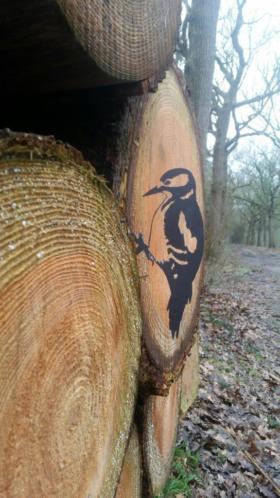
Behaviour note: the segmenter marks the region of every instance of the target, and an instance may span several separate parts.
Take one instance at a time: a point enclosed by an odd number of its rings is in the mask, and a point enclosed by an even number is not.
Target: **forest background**
[[[206,192],[208,246],[207,250],[209,258],[218,259],[223,251],[225,241],[271,247],[280,246],[280,121],[279,117],[280,103],[279,93],[280,89],[279,35],[280,5],[273,0],[264,3],[250,0],[212,0],[208,2],[193,0],[191,5],[187,0],[183,0],[183,18],[175,60],[186,76],[187,86],[197,119],[203,154]]]

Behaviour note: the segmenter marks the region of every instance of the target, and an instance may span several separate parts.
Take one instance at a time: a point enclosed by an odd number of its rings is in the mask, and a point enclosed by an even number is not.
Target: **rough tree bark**
[[[192,0],[190,12],[185,22],[189,24],[189,44],[185,47],[187,54],[187,62],[185,66],[185,75],[198,127],[204,166],[206,159],[206,145],[211,105],[212,86],[216,49],[216,31],[220,4],[220,0]]]
[[[78,152],[51,139],[23,134],[2,133],[0,140],[0,336],[0,390],[1,394],[0,425],[0,495],[7,497],[36,498],[45,496],[75,498],[113,498],[119,477],[130,430],[136,394],[140,353],[141,323],[138,302],[136,269],[131,246],[111,193],[89,163],[85,162]]]
[[[224,241],[224,226],[226,203],[225,205],[227,188],[227,155],[225,146],[231,111],[231,105],[225,105],[218,116],[216,137],[213,154],[213,171],[212,176],[211,199],[210,216],[208,232],[209,233],[208,244],[208,252],[211,257],[216,258],[221,252]]]

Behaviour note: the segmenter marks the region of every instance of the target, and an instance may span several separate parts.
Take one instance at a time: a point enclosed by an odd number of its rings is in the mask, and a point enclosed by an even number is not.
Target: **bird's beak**
[[[147,196],[162,192],[163,188],[162,186],[157,186],[153,188],[145,193],[143,196]]]

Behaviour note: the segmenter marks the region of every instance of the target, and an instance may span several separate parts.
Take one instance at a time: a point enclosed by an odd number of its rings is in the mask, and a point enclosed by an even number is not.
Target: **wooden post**
[[[0,495],[6,498],[18,497],[23,498],[64,497],[71,498],[100,497],[113,498],[119,477],[130,430],[137,388],[141,324],[138,304],[136,271],[129,240],[112,196],[102,180],[97,177],[92,166],[84,161],[78,152],[51,139],[22,134],[1,133],[0,142],[0,350]]]

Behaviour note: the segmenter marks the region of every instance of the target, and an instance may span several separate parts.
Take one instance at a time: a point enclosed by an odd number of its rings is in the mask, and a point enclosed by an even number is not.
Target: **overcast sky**
[[[260,93],[263,86],[263,73],[271,70],[276,60],[280,61],[280,0],[247,0],[246,8],[244,10],[244,16],[246,21],[258,20],[260,21],[252,26],[253,34],[251,42],[252,46],[258,45],[263,42],[265,38],[270,37],[269,41],[258,50],[258,53],[253,62],[247,75],[242,88],[238,96],[238,100],[242,100],[246,97],[252,97]],[[240,143],[239,148],[246,148],[250,142],[255,143],[257,147],[262,146],[264,147],[271,146],[271,142],[267,139],[258,136],[257,138],[243,139]],[[221,5],[219,18],[223,18],[228,10],[236,6],[236,0],[221,0]],[[240,41],[245,51],[248,50],[249,43],[248,38],[248,27],[245,26],[242,30],[240,36]],[[274,108],[279,110],[276,114],[280,116],[280,99],[279,95],[274,98]],[[246,107],[240,111],[244,119],[249,111],[250,113],[250,108]],[[232,123],[229,132],[234,136],[234,128]],[[209,144],[213,143],[211,136],[209,136]],[[186,15],[183,7],[182,18]],[[223,39],[220,43],[225,43]]]
[[[280,60],[280,0],[247,0],[247,4],[244,13],[245,20],[249,22],[253,20],[259,19],[259,23],[252,25],[253,34],[251,42],[253,46],[257,45],[268,37],[269,39],[264,46],[259,49],[257,54],[244,81],[243,87],[238,96],[238,100],[243,100],[244,97],[252,97],[260,93],[264,84],[262,75],[272,69],[277,59]],[[241,141],[239,147],[246,148],[248,142],[255,143],[257,147],[261,146],[265,147],[271,145],[270,141],[257,136],[256,138],[244,139]],[[236,5],[236,0],[221,0],[221,7],[220,16],[224,15],[230,7]],[[241,32],[240,40],[244,49],[249,46],[248,37],[248,28],[245,26]],[[280,97],[279,95],[273,99],[275,108],[280,110]],[[249,107],[245,107],[240,111],[242,116],[246,117],[251,111]],[[234,128],[230,125],[230,131],[234,136]],[[258,126],[255,121],[254,127]]]
[[[247,5],[251,4],[252,8],[258,7],[261,11],[271,12],[269,13],[280,16],[280,5],[279,0],[249,0]],[[222,1],[226,1],[228,0],[224,0]]]

